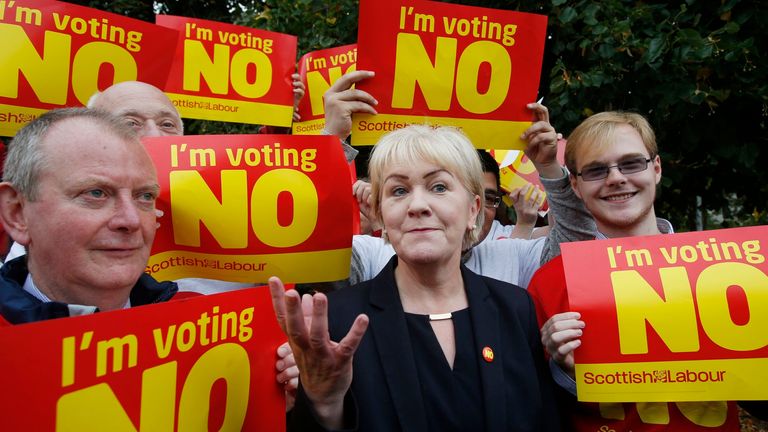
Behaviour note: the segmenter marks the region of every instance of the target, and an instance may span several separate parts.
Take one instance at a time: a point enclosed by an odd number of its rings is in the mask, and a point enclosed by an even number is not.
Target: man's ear
[[[17,242],[25,246],[29,244],[29,238],[26,220],[23,209],[27,202],[24,198],[10,183],[2,182],[0,185],[0,218],[7,233]]]
[[[578,198],[583,200],[580,192],[577,186],[577,178],[574,174],[570,173],[569,176],[571,186],[574,192]]]
[[[654,172],[655,170],[656,184],[658,185],[661,179],[662,172],[660,156],[656,155],[654,159],[652,161]]]

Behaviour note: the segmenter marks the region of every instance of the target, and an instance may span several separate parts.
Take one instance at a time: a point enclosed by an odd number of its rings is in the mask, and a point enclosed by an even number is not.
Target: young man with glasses
[[[597,238],[660,234],[673,232],[668,221],[656,217],[654,209],[656,187],[661,178],[661,165],[654,133],[647,121],[639,114],[619,112],[604,112],[593,116],[583,122],[569,137],[565,154],[566,164],[571,173],[571,184],[575,192],[583,201],[596,220],[600,234]]]
[[[656,186],[661,178],[661,165],[654,133],[647,120],[638,114],[621,112],[604,112],[593,116],[581,123],[569,137],[565,157],[573,189],[595,218],[599,232],[597,238],[609,238],[673,233],[671,223],[655,216],[654,205]],[[565,406],[568,418],[563,423],[568,430],[579,431],[649,432],[672,431],[739,431],[738,411],[735,402],[717,401],[674,403],[659,402],[649,403],[578,403],[574,397]],[[558,257],[545,265],[536,273],[529,286],[529,292],[533,298],[540,323],[546,321],[541,328],[542,342],[551,359],[550,364],[555,381],[575,397],[576,393],[573,352],[581,345],[580,338],[584,331],[600,332],[601,329],[586,326],[579,313],[571,310],[568,302],[562,259]],[[757,403],[753,408],[765,410],[765,404]]]

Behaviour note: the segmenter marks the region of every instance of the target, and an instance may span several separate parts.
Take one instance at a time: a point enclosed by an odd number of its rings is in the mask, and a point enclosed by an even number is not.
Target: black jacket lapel
[[[487,431],[504,431],[506,426],[505,390],[506,386],[502,360],[499,356],[502,351],[499,323],[499,312],[495,305],[490,299],[490,293],[482,278],[462,265],[462,274],[464,281],[471,312],[471,316],[475,337],[476,348],[480,363],[480,371],[483,393],[486,425]],[[494,356],[492,361],[484,360],[483,351],[486,347],[491,349]]]
[[[392,399],[403,431],[421,432],[427,430],[428,425],[423,401],[408,330],[394,277],[394,269],[397,258],[393,257],[385,269],[374,279],[370,295],[370,325]]]

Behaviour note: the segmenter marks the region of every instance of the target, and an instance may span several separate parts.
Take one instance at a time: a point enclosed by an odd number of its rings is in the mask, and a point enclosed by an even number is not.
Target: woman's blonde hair
[[[369,173],[371,185],[371,207],[377,221],[383,225],[380,205],[385,168],[394,164],[412,164],[419,161],[431,163],[441,167],[456,177],[471,197],[483,197],[484,191],[482,180],[482,167],[476,150],[467,137],[459,129],[444,126],[434,127],[423,125],[412,125],[392,132],[382,137],[374,147],[369,160]],[[470,248],[477,242],[479,233],[483,225],[483,211],[478,211],[475,228],[466,231],[462,245],[462,251]]]

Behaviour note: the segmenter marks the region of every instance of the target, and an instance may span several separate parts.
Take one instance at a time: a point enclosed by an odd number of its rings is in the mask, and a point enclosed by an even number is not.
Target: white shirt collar
[[[34,283],[31,273],[28,273],[23,286],[23,290],[27,292],[39,300],[44,303],[52,302],[52,300],[40,290]],[[68,304],[70,316],[76,316],[93,314],[98,311],[98,308],[94,306],[90,306],[73,304]],[[130,297],[122,309],[131,308]]]

